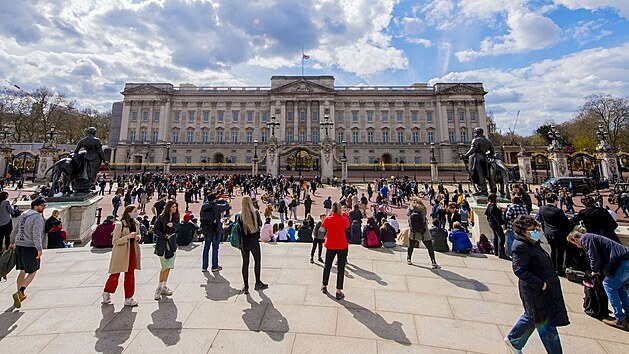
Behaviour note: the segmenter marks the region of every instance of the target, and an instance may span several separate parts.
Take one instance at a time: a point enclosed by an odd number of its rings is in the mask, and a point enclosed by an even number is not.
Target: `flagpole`
[[[302,44],[302,48],[301,65],[301,75],[303,78],[304,74],[304,47]]]

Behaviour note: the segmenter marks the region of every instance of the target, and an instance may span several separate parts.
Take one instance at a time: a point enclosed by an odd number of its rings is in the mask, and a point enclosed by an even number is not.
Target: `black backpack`
[[[206,202],[202,206],[200,213],[200,221],[201,225],[205,227],[209,227],[210,230],[214,230],[218,229],[219,223],[219,219],[217,215],[216,210],[215,203]]]
[[[426,230],[426,223],[425,218],[422,218],[420,214],[416,211],[413,211],[409,217],[409,221],[410,231],[416,233],[414,232],[424,233]]]

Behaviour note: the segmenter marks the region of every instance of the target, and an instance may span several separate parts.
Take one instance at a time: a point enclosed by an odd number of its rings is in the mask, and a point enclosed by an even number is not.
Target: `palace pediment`
[[[169,95],[170,92],[156,87],[149,84],[144,84],[130,88],[126,88],[121,94],[125,95]]]
[[[457,84],[439,91],[435,94],[440,95],[484,95],[487,93],[483,89],[471,86],[464,84]]]
[[[270,94],[313,94],[332,93],[336,92],[332,89],[305,79],[301,79],[270,90]]]

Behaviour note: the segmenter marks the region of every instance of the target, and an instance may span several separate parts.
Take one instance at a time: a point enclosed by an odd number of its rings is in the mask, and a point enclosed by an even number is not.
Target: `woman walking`
[[[346,214],[342,212],[341,205],[337,202],[333,202],[331,212],[323,221],[321,227],[326,228],[325,246],[326,250],[326,254],[322,285],[321,289],[322,293],[327,294],[327,287],[332,266],[335,257],[338,256],[337,269],[336,300],[342,300],[345,296],[343,292],[344,274],[345,266],[347,261],[348,247],[348,243],[344,229],[350,228],[349,219]]]
[[[48,237],[47,244],[47,249],[61,248],[65,248],[65,239],[63,233],[62,225],[60,217],[60,211],[55,209],[50,217],[46,220],[45,225],[45,231]]]
[[[140,248],[138,242],[140,240],[139,231],[139,224],[133,216],[137,216],[137,208],[132,205],[125,208],[120,221],[116,222],[114,228],[112,235],[112,243],[113,245],[109,268],[109,277],[105,285],[104,291],[102,295],[102,304],[111,304],[111,294],[115,292],[118,285],[120,273],[125,272],[124,282],[125,306],[137,306],[138,302],[133,299],[135,288],[135,283],[134,270],[141,270],[141,259]]]
[[[245,196],[242,200],[242,210],[239,217],[237,215],[236,220],[241,223],[243,234],[241,241],[241,253],[243,261],[242,266],[243,287],[242,294],[249,294],[249,290],[248,281],[250,254],[254,256],[254,272],[256,280],[254,290],[262,290],[268,288],[268,285],[262,282],[260,278],[261,268],[261,254],[259,241],[260,233],[260,228],[262,224],[260,214],[255,208],[251,197]]]
[[[407,211],[409,230],[409,242],[407,250],[407,264],[412,266],[412,256],[414,248],[419,246],[419,242],[422,241],[427,248],[433,269],[440,269],[441,267],[436,260],[432,239],[432,235],[428,228],[426,216],[427,211],[422,201],[418,197],[411,202]],[[438,222],[441,229],[442,222],[439,220]]]
[[[494,254],[502,259],[508,260],[512,259],[505,253],[505,235],[502,227],[505,223],[503,216],[502,210],[498,207],[497,202],[497,198],[496,194],[490,194],[488,197],[488,205],[485,212],[489,225],[493,232],[494,236]]]
[[[180,218],[178,208],[178,203],[172,200],[168,201],[161,214],[157,219],[154,230],[156,238],[155,254],[159,256],[161,267],[158,286],[155,291],[154,300],[160,300],[162,295],[168,296],[172,295],[173,291],[167,287],[166,283],[171,269],[174,269],[175,259],[175,253],[177,249],[176,236]]]
[[[521,215],[514,221],[513,228],[515,235],[512,251],[512,267],[515,274],[518,278],[520,296],[525,311],[508,335],[504,340],[513,352],[521,352],[532,332],[536,329],[546,350],[550,354],[563,353],[557,329],[558,326],[566,326],[570,323],[568,317],[559,280],[550,257],[540,245],[540,227],[534,218],[528,215]]]
[[[4,243],[4,250],[8,249],[10,242],[10,236],[13,229],[12,224],[12,217],[14,210],[11,204],[8,199],[9,194],[3,190],[0,194],[0,251],[2,251],[2,243]]]

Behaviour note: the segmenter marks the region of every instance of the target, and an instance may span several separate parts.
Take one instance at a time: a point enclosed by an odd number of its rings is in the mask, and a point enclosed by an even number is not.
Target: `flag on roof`
[[[306,59],[310,59],[310,56],[306,54],[303,54],[302,52],[302,58],[308,60]]]

